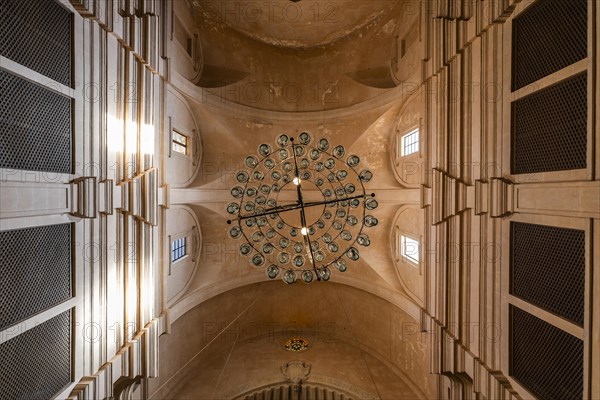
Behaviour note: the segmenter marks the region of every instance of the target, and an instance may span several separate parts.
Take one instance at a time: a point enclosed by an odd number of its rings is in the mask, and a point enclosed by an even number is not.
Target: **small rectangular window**
[[[190,37],[188,37],[186,41],[186,50],[187,54],[191,57],[193,57],[194,39]]]
[[[406,156],[415,153],[419,151],[419,130],[415,129],[402,137],[401,142],[401,155]]]
[[[406,53],[406,40],[404,39],[403,38],[400,42],[400,58],[403,58]]]
[[[188,143],[188,138],[184,135],[181,134],[174,130],[173,129],[172,136],[172,150],[178,153],[185,155],[187,155]]]
[[[410,261],[419,264],[419,241],[406,236],[401,236],[401,255],[406,258]]]
[[[183,237],[172,241],[171,252],[171,262],[174,262],[179,260],[183,258],[186,254],[186,237]]]

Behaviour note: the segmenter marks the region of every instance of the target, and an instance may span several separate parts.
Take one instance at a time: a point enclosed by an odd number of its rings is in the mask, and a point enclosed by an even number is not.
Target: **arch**
[[[171,296],[167,300],[168,304],[176,304],[189,288],[196,274],[198,267],[202,245],[202,236],[198,218],[191,208],[183,205],[173,206],[165,212],[168,213],[178,210],[183,210],[192,218],[193,225],[190,231],[191,235],[193,235],[193,247],[195,251],[190,255],[191,259],[191,270],[184,284]],[[168,258],[169,268],[165,268],[167,288],[167,296],[169,292],[169,283],[174,284],[169,281],[170,256],[170,248],[171,244],[168,239],[170,236],[168,230],[166,238],[165,236]]]
[[[292,384],[281,380],[248,390],[244,388],[240,388],[236,389],[231,392],[232,396],[228,397],[236,400],[269,400],[273,398],[278,398],[282,400],[326,400],[333,399],[356,400],[378,400],[379,397],[346,382],[342,382],[333,378],[321,376],[311,376],[309,382],[299,388]],[[241,394],[233,394],[237,392]]]
[[[405,225],[407,221],[402,219],[402,214],[413,212],[421,215],[419,220],[423,220],[423,210],[416,206],[410,205],[399,207],[393,220],[392,226],[389,238],[389,247],[396,272],[403,289],[409,296],[413,302],[421,308],[424,304],[424,294],[420,294],[415,289],[416,285],[420,285],[420,288],[424,289],[423,259],[422,254],[426,244],[423,242],[422,225],[416,225],[417,231],[406,229]],[[419,251],[421,260],[418,265],[407,262],[403,262],[399,255],[398,240],[397,235],[403,234],[414,238],[418,238],[420,246]],[[419,219],[418,215],[414,219]],[[413,226],[409,222],[408,225]],[[406,268],[407,266],[411,269]]]
[[[134,400],[135,395],[139,389],[143,389],[142,388],[144,381],[141,376],[137,376],[133,378],[125,376],[119,379],[114,383],[113,388],[113,397],[110,399],[117,400]]]
[[[397,182],[404,188],[419,188],[423,180],[425,162],[423,149],[425,148],[424,140],[423,111],[420,107],[422,107],[419,101],[422,88],[417,92],[412,93],[402,105],[397,115],[397,118],[391,135],[390,142],[391,151],[389,152],[392,169]],[[419,130],[419,152],[404,157],[399,154],[400,139],[406,134],[415,129]]]
[[[174,187],[181,188],[188,186],[193,182],[199,173],[201,164],[203,147],[202,142],[202,137],[196,117],[187,100],[183,95],[169,85],[167,89],[167,97],[171,96],[182,105],[173,109],[169,110],[169,105],[167,107],[167,113],[169,121],[169,125],[165,131],[165,136],[162,141],[165,143],[166,151],[164,163],[165,165],[165,175],[168,183]],[[176,114],[175,109],[178,112],[185,112],[187,116],[191,121],[193,126],[190,131],[189,127],[185,129],[186,133],[192,137],[192,154],[191,161],[186,159],[186,163],[191,162],[193,169],[187,179],[180,183],[173,183],[169,177],[169,171],[181,165],[181,163],[175,163],[175,159],[166,156],[171,153],[171,131],[178,128],[181,129],[182,123],[176,120],[172,114]],[[169,104],[174,104],[170,101]]]
[[[172,14],[173,22],[168,52],[171,62],[173,73],[176,70],[192,82],[197,82],[200,78],[202,74],[204,65],[204,57],[203,50],[200,38],[201,36],[199,30],[193,17],[189,2],[185,1],[173,2]]]
[[[360,113],[365,113],[377,109],[390,107],[398,103],[399,98],[403,101],[412,95],[417,85],[411,84],[401,84],[392,89],[387,90],[364,101],[345,107],[329,109],[325,111],[308,111],[294,112],[294,120],[299,122],[321,120],[325,122],[331,120],[354,116]],[[174,70],[172,74],[171,84],[184,94],[193,99],[201,100],[204,105],[245,117],[254,118],[259,115],[265,118],[276,120],[286,120],[290,118],[288,111],[277,111],[261,108],[247,106],[216,95],[213,90],[204,89],[194,84]]]
[[[170,308],[170,315],[171,323],[175,321],[197,306],[210,299],[234,289],[263,282],[272,282],[265,275],[263,270],[242,277],[238,277],[196,289],[192,292],[188,293]],[[387,287],[377,286],[363,280],[351,278],[347,276],[338,275],[336,283],[364,291],[384,300],[392,304],[408,314],[415,320],[420,320],[420,309],[412,298]]]
[[[204,393],[219,393],[220,398],[232,398],[282,382],[281,366],[299,358],[312,367],[307,379],[303,379],[302,384],[316,384],[318,374],[328,379],[317,381],[339,389],[347,389],[349,383],[388,399],[391,393],[405,393],[400,398],[429,398],[434,391],[433,380],[428,378],[429,341],[420,332],[417,321],[393,304],[363,291],[338,284],[315,286],[287,286],[271,282],[237,289],[196,308],[178,325],[182,329],[173,329],[173,337],[165,338],[164,348],[177,362],[160,373],[162,379],[155,385],[157,389],[153,395],[159,398],[177,388],[181,388],[181,396],[199,396]],[[291,353],[285,350],[284,343],[292,337],[301,337],[309,342],[309,349],[303,352]],[[186,342],[185,350],[175,350],[182,341]],[[330,318],[334,315],[347,316],[334,321]],[[317,306],[323,302],[330,305],[325,308]],[[376,375],[370,375],[369,370],[379,371]],[[366,309],[359,310],[358,304],[365,305]],[[366,396],[353,396],[360,399]]]

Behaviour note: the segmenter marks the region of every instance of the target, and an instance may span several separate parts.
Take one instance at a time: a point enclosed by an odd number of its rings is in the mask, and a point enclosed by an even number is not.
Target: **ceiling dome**
[[[360,1],[354,0],[334,0],[325,2],[316,0],[278,1],[228,0],[217,1],[194,0],[190,2],[197,15],[206,21],[218,21],[255,40],[279,47],[294,48],[309,48],[327,45],[360,29],[388,12],[399,1],[381,0]]]

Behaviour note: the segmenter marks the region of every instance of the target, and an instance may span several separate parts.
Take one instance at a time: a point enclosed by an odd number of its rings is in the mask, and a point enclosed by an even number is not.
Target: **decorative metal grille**
[[[235,399],[238,400],[269,400],[273,399],[288,400],[296,399],[301,400],[351,400],[354,398],[338,391],[318,387],[310,385],[303,385],[300,391],[297,391],[293,385],[280,385],[257,391],[249,395],[244,395]]]
[[[72,167],[72,148],[71,144],[72,130],[71,114],[72,108],[72,100],[43,87],[11,74],[0,70],[0,168],[31,170],[61,173],[71,173]]]
[[[536,317],[511,305],[511,333],[510,374],[539,399],[544,400],[574,400],[583,398],[583,341]]]
[[[44,0],[43,4],[37,1],[9,0],[0,0],[0,54],[35,71],[67,86],[71,86],[72,38],[72,16],[70,12],[54,0]]]
[[[71,224],[62,224],[0,232],[0,329],[10,326],[71,298],[72,267],[71,262]]]
[[[0,345],[0,400],[44,400],[52,398],[66,388],[71,382],[71,311],[67,311],[7,341]]]
[[[586,168],[587,164],[586,156],[587,148],[587,73],[582,73],[516,101],[512,103],[512,173],[517,174],[569,170]]]
[[[521,88],[587,57],[587,0],[569,0],[567,7],[563,0],[539,0],[515,19],[514,18],[512,36],[512,91],[517,90]]]
[[[585,259],[585,231],[579,230],[531,224],[511,222],[511,294],[516,296],[578,324],[583,326],[584,318]]]

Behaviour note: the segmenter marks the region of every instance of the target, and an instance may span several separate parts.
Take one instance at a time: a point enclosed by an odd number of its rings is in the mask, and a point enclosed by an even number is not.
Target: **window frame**
[[[420,244],[421,246],[420,240],[405,234],[400,233],[400,254],[403,259],[415,265],[420,265]],[[412,244],[410,245],[416,244],[417,249],[416,250],[416,259],[413,253],[408,254],[406,250],[406,244]],[[410,241],[410,243],[406,242]]]
[[[418,127],[411,130],[400,137],[400,157],[406,157],[414,154],[419,153],[420,149],[420,134],[419,136],[420,131]],[[413,135],[417,139],[407,144],[407,139],[412,139]]]
[[[170,242],[170,254],[171,252],[170,261],[172,265],[183,260],[188,256],[188,243],[187,236],[181,236],[176,238],[172,238]],[[183,249],[183,253],[176,258],[175,253],[179,251]]]
[[[171,152],[177,155],[186,157],[191,155],[190,152],[190,143],[191,137],[183,133],[175,128],[173,128],[171,134],[171,142],[170,144]],[[185,153],[180,151],[176,149],[177,145],[185,149]],[[184,138],[184,141],[179,140],[176,136],[180,136]]]

